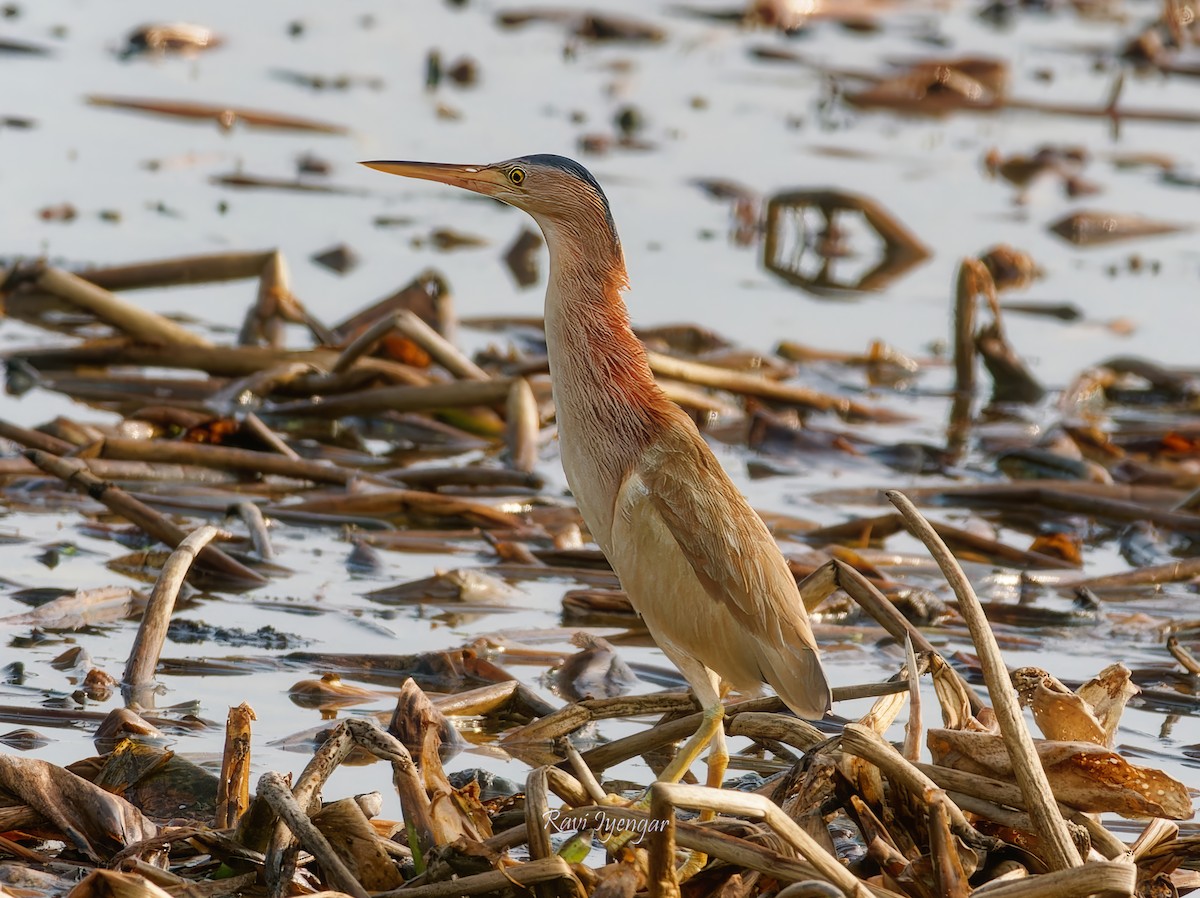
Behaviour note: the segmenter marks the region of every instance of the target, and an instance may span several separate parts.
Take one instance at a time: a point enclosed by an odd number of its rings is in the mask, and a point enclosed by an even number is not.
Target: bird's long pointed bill
[[[380,160],[359,163],[376,170],[405,177],[434,181],[451,185],[485,194],[491,193],[498,180],[495,171],[482,166],[460,165],[454,164]]]

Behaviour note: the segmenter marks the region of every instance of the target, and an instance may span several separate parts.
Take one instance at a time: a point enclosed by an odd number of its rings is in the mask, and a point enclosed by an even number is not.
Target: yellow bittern
[[[629,286],[622,248],[606,197],[594,177],[576,161],[556,155],[531,155],[485,166],[389,161],[364,162],[368,167],[396,175],[442,182],[492,197],[528,212],[542,229],[549,250],[550,271],[545,303],[545,328],[563,468],[583,518],[659,647],[678,666],[704,709],[704,723],[660,778],[677,781],[711,741],[708,785],[720,786],[728,758],[723,730],[722,683],[751,694],[770,683],[788,707],[804,718],[821,718],[830,706],[830,693],[797,584],[769,531],[728,477],[689,416],[665,396],[654,380],[644,349],[632,331],[621,292]]]

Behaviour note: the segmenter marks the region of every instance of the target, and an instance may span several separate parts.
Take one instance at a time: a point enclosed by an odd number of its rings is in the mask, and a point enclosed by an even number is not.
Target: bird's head
[[[587,169],[573,160],[558,155],[542,154],[520,157],[488,165],[473,165],[396,161],[370,161],[361,163],[373,169],[402,176],[446,183],[492,197],[526,211],[536,220],[551,241],[554,233],[571,234],[586,242],[607,241],[619,252],[620,245],[607,200],[599,184]]]

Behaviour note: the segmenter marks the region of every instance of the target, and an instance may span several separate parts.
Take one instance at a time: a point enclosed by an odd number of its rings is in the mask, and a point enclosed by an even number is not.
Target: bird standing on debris
[[[830,693],[802,600],[792,574],[765,525],[734,486],[691,420],[656,384],[643,347],[632,332],[621,292],[629,286],[622,249],[606,197],[593,176],[577,162],[557,155],[533,155],[481,166],[389,161],[362,163],[379,171],[449,184],[498,199],[530,214],[540,226],[549,248],[550,270],[545,305],[545,328],[563,468],[584,520],[659,647],[680,668],[704,710],[704,722],[660,778],[677,781],[711,741],[708,785],[720,787],[728,759],[722,723],[722,684],[753,693],[766,681],[799,716],[819,719],[830,707]]]

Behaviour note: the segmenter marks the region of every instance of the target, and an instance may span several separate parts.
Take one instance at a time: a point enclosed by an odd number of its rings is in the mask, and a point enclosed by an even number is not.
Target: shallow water
[[[293,290],[319,320],[334,322],[433,266],[449,279],[459,315],[540,315],[541,288],[517,289],[498,257],[527,221],[518,212],[437,186],[385,177],[353,164],[372,157],[487,162],[531,152],[577,153],[580,134],[612,131],[612,116],[625,103],[641,109],[653,150],[582,157],[606,188],[625,246],[632,283],[630,310],[639,326],[690,320],[764,353],[782,338],[824,348],[861,351],[878,338],[915,357],[948,338],[954,274],[959,260],[1003,241],[1029,251],[1046,273],[1031,289],[1006,298],[1070,301],[1085,309],[1087,322],[1070,324],[1009,315],[1007,333],[1045,384],[1061,388],[1085,367],[1116,354],[1142,355],[1168,365],[1195,365],[1197,243],[1190,233],[1077,250],[1047,232],[1046,226],[1078,208],[1095,208],[1194,225],[1196,190],[1164,184],[1152,169],[1117,170],[1114,153],[1165,152],[1190,165],[1200,158],[1200,127],[1126,122],[1114,137],[1109,122],[1017,113],[924,120],[829,105],[829,81],[816,70],[750,59],[748,47],[772,46],[800,52],[831,67],[880,70],[886,62],[930,55],[997,54],[1011,61],[1016,96],[1103,104],[1118,69],[1110,54],[1157,6],[1144,1],[1117,6],[1118,21],[1086,21],[1070,10],[1022,17],[1010,31],[983,24],[972,6],[901,5],[876,34],[854,34],[828,22],[797,38],[716,25],[630,0],[604,5],[657,22],[669,35],[658,47],[581,46],[565,61],[563,29],[544,23],[504,32],[493,24],[495,5],[294,3],[281,7],[221,1],[173,4],[171,17],[205,24],[225,37],[225,46],[193,58],[116,58],[125,33],[164,14],[158,2],[76,0],[68,5],[27,2],[0,34],[51,45],[48,58],[0,57],[0,114],[36,117],[35,130],[0,130],[0,253],[102,265],[217,251],[279,247],[290,262]],[[488,632],[558,626],[562,584],[529,585],[520,610],[451,620],[425,608],[386,614],[360,593],[476,559],[384,553],[388,569],[370,578],[352,577],[342,563],[350,548],[336,532],[279,527],[279,562],[295,572],[245,596],[204,597],[185,615],[249,629],[269,625],[295,635],[315,651],[405,652],[452,647]],[[838,188],[876,198],[933,250],[932,258],[877,294],[817,299],[762,269],[758,250],[731,243],[729,210],[688,183],[699,177],[729,177],[764,195],[787,189]],[[73,515],[10,513],[2,526],[29,541],[1,547],[5,576],[18,587],[89,587],[125,582],[102,564],[124,550],[73,531]],[[196,700],[204,717],[221,721],[227,706],[246,700],[257,710],[255,770],[297,769],[305,760],[268,744],[319,721],[282,700],[297,670],[234,678],[164,676],[162,706]],[[720,447],[717,452],[758,508],[832,524],[861,509],[815,503],[812,492],[832,486],[907,486],[918,481],[874,464],[803,458],[797,474],[751,481],[746,450]],[[1055,651],[1008,651],[1010,665],[1038,664],[1063,678],[1087,678],[1111,659],[1135,666],[1168,663],[1158,633],[1108,623],[1042,636]],[[191,123],[84,105],[88,93],[228,103],[330,120],[352,129],[349,136],[304,135]],[[990,148],[1025,153],[1046,142],[1083,145],[1093,157],[1085,176],[1103,186],[1101,195],[1069,200],[1056,185],[1042,184],[1018,207],[1012,186],[985,178],[981,159]],[[137,299],[158,312],[187,314],[230,340],[255,292],[245,283],[137,292]],[[867,430],[888,440],[942,441],[949,368],[930,368],[912,398],[867,391],[863,398],[915,416],[912,425]],[[305,151],[333,162],[332,182],[358,192],[343,196],[231,190],[207,180],[232,171],[286,178]],[[1194,783],[1179,749],[1200,739],[1197,721],[1131,710],[1122,740],[1168,754],[1167,770]],[[36,703],[71,684],[48,664],[63,644],[2,652],[27,666],[29,689],[0,685],[0,704]],[[836,638],[825,645],[835,684],[873,681],[892,673],[900,660]],[[0,396],[0,416],[31,426],[58,414],[110,424],[113,416],[36,390],[20,400]],[[1121,104],[1187,109],[1198,106],[1195,81],[1129,75]],[[482,66],[479,87],[425,92],[424,56],[434,46],[447,62],[468,53]],[[125,623],[69,637],[111,673],[120,674],[135,625]],[[379,77],[384,89],[308,91],[271,76],[272,69]],[[437,226],[478,235],[491,245],[449,254],[411,245]],[[57,740],[37,756],[66,763],[90,753],[88,732],[37,728]],[[359,253],[361,266],[342,277],[310,263],[309,256],[342,241]],[[40,546],[65,539],[88,551],[49,569],[35,561]],[[387,787],[377,771],[350,769],[326,794]],[[46,334],[7,319],[0,328],[0,349],[46,341]],[[454,768],[481,764],[522,779],[524,767],[483,751]],[[213,732],[179,740],[180,752],[216,755],[222,740]],[[37,210],[68,200],[81,214],[70,224],[41,221]],[[1115,552],[1089,550],[1088,574],[1123,568]],[[831,389],[843,373],[818,367],[801,375],[806,384]],[[167,646],[168,657],[223,656],[221,646]],[[464,327],[459,342],[475,350],[497,338]],[[624,648],[627,661],[662,662],[652,648]],[[1103,324],[1116,317],[1133,319],[1133,336],[1119,336]],[[552,484],[563,485],[552,446],[542,465]],[[374,228],[378,215],[411,217],[408,227]],[[1152,609],[1156,615],[1176,614],[1174,592]],[[0,617],[25,608],[0,594]],[[101,209],[120,210],[120,224],[99,220]],[[439,102],[460,113],[453,122],[437,116]],[[301,38],[287,36],[290,21],[306,24]],[[916,552],[913,542],[895,539],[888,548]],[[612,724],[603,735],[620,736],[631,724]]]

